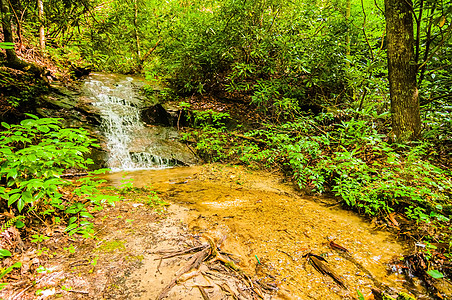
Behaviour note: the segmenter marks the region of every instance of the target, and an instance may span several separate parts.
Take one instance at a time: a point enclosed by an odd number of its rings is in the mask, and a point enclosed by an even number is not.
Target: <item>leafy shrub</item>
[[[230,115],[227,113],[218,112],[211,110],[202,111],[194,110],[189,113],[188,118],[189,120],[197,130],[192,131],[184,134],[182,140],[189,141],[195,140],[195,148],[200,156],[207,161],[220,161],[226,159],[228,156],[226,144],[228,144],[226,122],[230,121]],[[188,104],[182,102],[182,107],[189,108]]]
[[[85,159],[83,155],[90,151],[90,147],[97,146],[86,130],[80,129],[66,129],[59,127],[60,120],[55,118],[46,118],[40,119],[32,115],[27,115],[31,118],[22,121],[17,125],[1,124],[6,129],[0,138],[0,177],[5,183],[0,186],[0,204],[15,209],[20,213],[26,209],[27,211],[38,210],[41,215],[65,214],[69,219],[66,231],[72,234],[78,232],[88,235],[92,230],[92,225],[87,219],[92,217],[87,208],[91,204],[101,207],[107,201],[111,203],[115,199],[97,194],[96,183],[91,177],[82,178],[73,183],[60,177],[67,168],[86,169],[88,164],[92,164],[91,159]],[[77,196],[70,199],[63,194],[61,188],[72,185],[73,193]],[[84,203],[81,198],[89,198],[90,202]]]
[[[340,111],[344,120],[339,123],[331,123],[331,114],[321,114],[317,117],[299,117],[294,121],[279,125],[266,124],[264,129],[254,130],[245,133],[246,139],[237,145],[229,144],[232,148],[225,152],[226,142],[232,140],[231,134],[222,133],[220,140],[218,136],[198,134],[196,137],[200,139],[197,143],[201,151],[222,149],[217,151],[210,151],[211,155],[219,155],[218,159],[238,157],[245,164],[261,163],[268,167],[277,167],[283,164],[291,174],[301,189],[322,193],[328,192],[340,197],[348,205],[358,209],[369,215],[384,215],[395,210],[404,211],[408,217],[427,222],[434,220],[447,221],[451,210],[450,198],[452,187],[450,172],[435,166],[429,160],[431,145],[427,141],[407,144],[389,144],[385,139],[385,135],[378,132],[378,119],[384,121],[388,114],[376,115],[367,111],[357,115],[356,111]]]

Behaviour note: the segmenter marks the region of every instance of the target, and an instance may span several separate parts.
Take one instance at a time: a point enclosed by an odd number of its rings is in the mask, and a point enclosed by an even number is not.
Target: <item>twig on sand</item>
[[[89,292],[85,291],[70,290],[68,292],[74,293],[85,294],[89,294]]]
[[[199,286],[197,286],[204,300],[210,300],[210,298],[204,288],[204,287],[197,285]]]
[[[203,250],[209,247],[209,244],[205,244],[198,246],[187,249],[181,251],[173,252],[159,258],[153,259],[155,260],[159,260],[166,259],[170,258],[187,254],[189,254]]]

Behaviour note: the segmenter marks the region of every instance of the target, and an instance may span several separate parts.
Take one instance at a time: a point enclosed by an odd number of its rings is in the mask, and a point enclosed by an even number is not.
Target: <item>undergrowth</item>
[[[4,232],[13,226],[19,230],[22,239],[26,238],[32,243],[38,244],[48,239],[47,235],[41,233],[43,227],[63,226],[65,234],[76,235],[87,238],[94,238],[93,212],[103,209],[107,205],[114,205],[115,201],[120,200],[118,196],[105,195],[100,192],[98,186],[102,181],[96,180],[95,175],[102,173],[106,170],[100,170],[93,172],[88,176],[74,180],[64,179],[62,175],[68,168],[83,170],[93,162],[83,156],[92,148],[97,146],[84,129],[69,129],[61,128],[60,119],[52,118],[46,118],[40,119],[33,115],[28,114],[29,119],[25,119],[18,124],[9,124],[2,122],[3,131],[0,137],[0,209],[3,213],[2,217],[7,218],[1,227],[0,235],[5,238]],[[22,267],[19,261],[6,268],[0,270],[0,280],[15,269]],[[0,249],[0,258],[15,256],[7,249]],[[0,290],[5,287],[7,283],[0,283]]]
[[[22,261],[5,240],[11,234],[6,232],[14,227],[12,232],[19,232],[20,239],[33,249],[37,247],[37,253],[48,253],[48,248],[41,248],[42,244],[49,239],[48,229],[59,230],[59,228],[72,238],[97,238],[93,221],[95,213],[111,205],[125,196],[134,197],[135,201],[141,202],[159,213],[163,212],[167,204],[150,188],[135,188],[131,180],[126,180],[118,187],[106,187],[102,185],[106,180],[100,180],[96,176],[109,170],[103,169],[92,172],[87,176],[68,180],[63,176],[68,170],[86,171],[88,165],[94,163],[85,155],[94,147],[99,147],[86,130],[60,127],[61,118],[40,118],[27,113],[28,118],[17,124],[0,123],[3,129],[0,139],[0,209],[3,213],[0,217],[4,221],[0,229],[0,262],[7,258],[12,259],[11,263],[0,269],[0,291],[7,286],[9,273],[22,267]]]

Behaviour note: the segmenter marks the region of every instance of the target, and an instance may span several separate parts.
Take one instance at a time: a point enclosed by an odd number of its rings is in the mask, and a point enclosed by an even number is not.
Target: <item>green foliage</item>
[[[228,113],[216,112],[212,110],[200,111],[195,110],[190,112],[188,117],[194,127],[198,129],[188,133],[183,134],[182,141],[190,141],[195,140],[196,142],[195,148],[200,156],[207,161],[221,161],[228,157],[228,155],[225,151],[225,147],[228,143],[226,122],[230,121],[230,116]]]
[[[25,105],[35,102],[38,96],[48,91],[49,87],[44,84],[44,82],[32,74],[29,74],[25,72],[14,72],[8,69],[4,69],[0,68],[0,94],[4,95],[6,100],[8,104],[15,108],[18,108]]]
[[[0,176],[6,178],[7,182],[6,187],[0,187],[1,198],[6,200],[9,207],[15,203],[20,213],[25,206],[45,198],[52,199],[52,205],[57,206],[62,202],[57,187],[68,184],[58,176],[67,168],[85,168],[87,163],[93,163],[84,160],[83,154],[88,152],[93,140],[88,138],[87,132],[81,129],[60,129],[57,119],[42,119],[32,116],[32,118],[24,120],[18,125],[1,124],[7,129],[0,138],[2,147],[0,159],[1,163]]]
[[[335,7],[331,5],[320,7],[302,1],[289,2],[265,0],[241,1],[230,0],[221,3],[205,2],[181,8],[174,7],[172,23],[162,31],[163,41],[157,50],[158,62],[149,66],[149,70],[163,76],[174,89],[181,93],[201,93],[220,88],[232,94],[242,93],[251,96],[253,102],[260,106],[263,111],[268,111],[275,117],[286,111],[297,110],[300,105],[310,103],[315,99],[307,99],[309,95],[313,98],[335,94],[335,89],[340,89],[345,86],[344,57],[344,41],[338,42],[342,33],[347,31],[346,23]],[[330,27],[322,25],[327,19]],[[316,18],[319,22],[313,22]]]
[[[378,132],[378,125],[386,120],[387,114],[378,115],[372,108],[358,114],[353,110],[337,112],[343,120],[335,124],[332,113],[321,114],[316,117],[299,117],[293,121],[278,125],[266,124],[265,128],[246,132],[241,143],[235,145],[231,142],[237,134],[215,131],[209,126],[190,135],[197,138],[197,149],[201,153],[210,155],[210,160],[220,160],[237,158],[244,163],[250,165],[257,163],[269,167],[276,167],[283,165],[291,173],[301,189],[318,193],[333,193],[338,196],[349,206],[354,207],[369,215],[385,215],[395,210],[402,211],[410,218],[424,222],[448,222],[451,210],[450,197],[452,182],[449,172],[434,165],[429,159],[432,147],[427,141],[407,144],[389,144],[385,139],[385,135]]]
[[[8,42],[0,42],[0,49],[14,49],[14,43]]]
[[[22,221],[20,221],[26,218],[23,216],[15,216],[9,220],[4,224],[2,225],[0,229],[0,233],[13,226],[14,225],[18,228],[22,228],[24,225]]]
[[[0,280],[13,270],[15,268],[19,268],[23,265],[21,264],[23,263],[17,262],[12,265],[12,266],[5,268],[0,268]],[[0,283],[0,291],[6,287],[7,283]]]
[[[0,139],[0,178],[4,178],[6,185],[0,185],[0,205],[17,209],[18,212],[29,211],[38,211],[43,217],[55,213],[63,213],[69,217],[68,224],[66,231],[71,234],[78,233],[89,235],[92,231],[92,224],[87,220],[92,217],[88,210],[88,205],[102,207],[105,202],[112,203],[117,199],[101,195],[97,192],[96,185],[99,184],[90,177],[82,178],[77,180],[72,192],[79,197],[83,197],[91,201],[85,203],[74,201],[68,201],[61,192],[61,187],[69,187],[72,183],[59,177],[67,168],[84,169],[93,162],[89,159],[85,159],[83,155],[90,151],[90,147],[97,146],[86,130],[80,129],[64,129],[59,126],[60,119],[48,118],[40,119],[32,115],[28,115],[32,118],[23,120],[20,124],[14,125],[3,123],[4,130]],[[39,237],[35,237],[36,242],[42,241]],[[18,217],[14,222],[20,221]],[[95,172],[99,174],[103,170]]]
[[[443,274],[440,272],[436,270],[432,269],[432,270],[427,271],[427,274],[431,276],[432,278],[439,279],[444,278],[444,274]]]
[[[160,198],[155,191],[149,191],[149,193],[147,197],[146,203],[150,208],[154,208],[157,212],[162,212],[165,206],[169,205],[169,204]]]
[[[11,252],[5,249],[0,249],[0,259],[2,259],[6,257],[10,257],[11,256]]]
[[[358,290],[356,290],[358,295],[358,299],[361,300],[365,300],[365,298],[363,294]]]

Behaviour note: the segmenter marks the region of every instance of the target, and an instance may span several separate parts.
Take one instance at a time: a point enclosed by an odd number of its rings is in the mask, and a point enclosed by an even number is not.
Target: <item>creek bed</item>
[[[192,232],[217,237],[228,235],[222,250],[237,255],[240,260],[239,266],[252,276],[264,279],[271,277],[276,279],[280,289],[280,295],[288,295],[294,299],[346,299],[357,298],[356,290],[368,295],[372,288],[379,284],[395,292],[410,292],[405,288],[406,282],[404,275],[389,272],[389,263],[408,252],[393,234],[374,229],[371,224],[355,214],[335,207],[327,207],[315,198],[300,196],[291,184],[283,183],[284,179],[276,174],[260,172],[252,172],[240,167],[227,167],[219,165],[208,165],[158,170],[144,170],[113,173],[106,176],[111,185],[119,185],[126,179],[132,179],[135,187],[150,186],[159,193],[160,197],[174,205],[188,208],[189,212],[184,218]],[[306,259],[308,252],[320,255],[326,259],[328,265],[346,284],[347,288],[342,288],[328,276],[321,275]],[[348,249],[349,254],[345,254],[330,247],[330,240]],[[420,292],[414,291],[418,299],[429,299]]]

